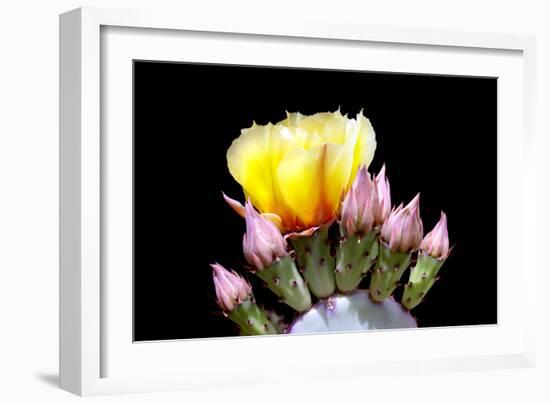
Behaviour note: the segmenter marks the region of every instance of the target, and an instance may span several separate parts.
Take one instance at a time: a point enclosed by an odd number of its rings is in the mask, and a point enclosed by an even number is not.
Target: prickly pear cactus
[[[283,334],[358,331],[374,329],[411,328],[418,326],[410,311],[420,303],[434,284],[449,253],[449,243],[446,215],[442,212],[438,224],[425,237],[420,212],[419,194],[406,205],[392,206],[389,182],[385,165],[376,176],[367,171],[377,145],[372,127],[362,113],[352,120],[338,111],[307,116],[297,113],[278,123],[244,129],[228,150],[227,157],[230,173],[242,185],[247,197],[245,205],[224,195],[230,206],[245,219],[246,229],[243,240],[243,253],[249,264],[245,271],[259,278],[281,303],[295,311],[290,317],[279,314],[276,307],[263,307],[256,304],[251,285],[244,277],[217,264],[212,265],[217,302],[227,318],[236,324],[241,335]],[[398,302],[393,295],[401,289],[402,299]]]

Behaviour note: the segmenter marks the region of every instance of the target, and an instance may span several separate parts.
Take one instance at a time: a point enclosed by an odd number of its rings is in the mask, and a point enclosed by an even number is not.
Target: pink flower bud
[[[391,202],[390,185],[385,173],[385,166],[384,164],[380,171],[374,180],[374,184],[376,189],[378,202],[375,209],[373,213],[374,221],[375,226],[379,226],[383,224],[388,218],[390,214],[391,210]]]
[[[349,235],[357,233],[366,234],[371,231],[374,225],[374,220],[373,213],[377,207],[378,203],[376,188],[366,167],[362,165],[359,169],[350,189],[347,193],[342,203],[342,210],[340,224],[342,231]]]
[[[276,259],[287,255],[286,249],[287,245],[286,241],[277,227],[273,222],[260,215],[248,200],[245,207],[246,232],[243,238],[243,248],[244,254],[248,262],[259,270],[270,267]]]
[[[250,284],[235,272],[226,270],[224,267],[217,263],[215,264],[211,264],[213,271],[213,278],[218,305],[226,312],[230,312],[234,309],[235,305],[251,297],[252,291]]]
[[[382,226],[381,235],[382,240],[387,244],[393,252],[409,252],[418,248],[422,240],[423,234],[423,226],[419,211],[419,193],[405,208],[401,205],[390,213],[389,217],[385,224]]]
[[[435,258],[445,260],[449,254],[449,241],[447,225],[447,218],[444,212],[441,212],[441,216],[440,219],[433,229],[429,232],[421,242],[420,249]]]

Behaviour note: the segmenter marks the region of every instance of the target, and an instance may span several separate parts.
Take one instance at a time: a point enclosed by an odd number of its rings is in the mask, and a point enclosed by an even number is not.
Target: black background
[[[263,124],[284,119],[286,110],[310,114],[339,109],[353,117],[362,109],[373,124],[378,144],[370,171],[377,171],[386,163],[394,204],[409,201],[417,192],[421,192],[421,212],[426,234],[437,221],[441,210],[447,212],[453,253],[442,268],[441,278],[429,292],[425,301],[412,311],[421,326],[446,326],[496,323],[496,221],[497,79],[479,78],[213,65],[135,61],[134,66],[134,332],[135,341],[237,335],[232,322],[222,316],[216,304],[209,263],[217,261],[244,274],[253,284],[256,298],[268,305],[274,302],[271,293],[243,269],[242,240],[244,221],[227,206],[220,195],[222,190],[234,198],[243,199],[241,188],[229,174],[226,164],[226,152],[233,139],[254,121]]]

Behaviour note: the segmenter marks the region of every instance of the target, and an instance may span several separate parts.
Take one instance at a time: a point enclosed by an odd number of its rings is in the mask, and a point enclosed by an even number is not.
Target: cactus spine
[[[392,252],[390,248],[382,242],[380,243],[378,260],[372,272],[370,286],[370,296],[376,301],[382,301],[392,294],[395,289],[399,284],[399,282],[404,272],[411,262],[411,253],[396,252]]]
[[[437,279],[438,273],[444,262],[444,260],[433,257],[425,253],[420,253],[416,265],[410,269],[409,281],[405,288],[402,299],[403,306],[409,310],[417,306],[423,299]]]
[[[288,255],[276,260],[271,266],[263,269],[255,271],[255,274],[263,280],[269,288],[279,297],[281,301],[290,306],[300,313],[311,308],[311,297],[309,291],[294,262],[291,256]]]
[[[340,243],[337,253],[336,276],[336,282],[339,292],[348,293],[356,289],[361,281],[377,258],[378,252],[378,245],[377,234],[374,230],[363,236],[359,234],[355,234],[345,237]]]
[[[295,250],[298,264],[310,290],[318,298],[325,298],[333,294],[335,290],[335,278],[334,274],[335,266],[335,259],[331,254],[328,230],[329,226],[327,225],[321,227],[310,236],[293,238],[291,242]]]

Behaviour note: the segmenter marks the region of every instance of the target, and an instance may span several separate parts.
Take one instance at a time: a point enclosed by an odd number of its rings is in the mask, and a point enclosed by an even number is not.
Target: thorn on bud
[[[293,287],[297,287],[298,284],[296,280],[292,280],[291,282],[291,286]]]
[[[320,261],[320,265],[323,266],[324,266],[326,262],[325,258],[321,258]]]
[[[381,291],[382,290],[378,289],[375,291],[377,295],[381,295]]]
[[[421,276],[422,279],[426,279],[427,277],[427,273],[425,272],[423,272]]]
[[[419,293],[419,297],[421,298],[424,297],[425,293],[425,291],[424,293],[423,291]]]
[[[352,265],[350,262],[349,264],[347,264],[346,268],[348,269],[346,270],[351,270],[352,269]]]
[[[412,300],[410,297],[406,299],[406,303],[410,303]]]
[[[311,253],[311,249],[308,247],[307,246],[304,250],[305,253],[308,257]]]
[[[280,278],[276,276],[274,276],[272,280],[273,280],[274,284],[277,285],[280,283]]]

